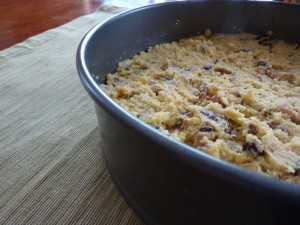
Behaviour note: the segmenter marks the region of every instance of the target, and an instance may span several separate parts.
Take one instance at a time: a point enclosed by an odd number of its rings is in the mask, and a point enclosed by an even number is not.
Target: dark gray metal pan
[[[251,172],[203,153],[168,137],[135,118],[116,104],[99,88],[98,84],[105,82],[105,75],[115,70],[117,63],[123,59],[131,57],[138,52],[158,43],[174,41],[203,31],[208,28],[215,32],[236,33],[241,31],[259,34],[265,34],[268,30],[272,30],[275,37],[298,43],[300,42],[300,5],[270,2],[224,1],[188,1],[167,3],[148,6],[122,13],[94,27],[83,39],[78,49],[76,62],[79,75],[83,85],[94,101],[105,152],[105,156],[109,170],[114,181],[125,198],[131,206],[147,224],[168,224],[172,225],[199,224],[235,224],[300,224],[300,187]]]

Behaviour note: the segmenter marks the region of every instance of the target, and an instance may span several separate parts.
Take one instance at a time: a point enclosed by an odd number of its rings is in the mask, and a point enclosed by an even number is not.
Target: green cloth
[[[76,70],[75,59],[76,50],[85,33],[95,25],[123,9],[113,7],[104,7],[90,15],[84,16],[62,26],[45,32],[0,52],[0,224],[102,224],[106,225],[115,224],[124,224],[137,225],[142,223],[120,195],[110,178],[103,158],[101,138],[99,134],[97,121],[92,99],[88,95],[81,84]]]

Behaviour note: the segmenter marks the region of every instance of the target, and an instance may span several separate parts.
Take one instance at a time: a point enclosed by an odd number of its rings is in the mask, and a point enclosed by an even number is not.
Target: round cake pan
[[[174,41],[200,33],[209,28],[214,32],[230,33],[247,32],[262,35],[271,30],[275,37],[292,42],[300,42],[300,5],[271,2],[235,1],[185,1],[157,4],[127,11],[117,15],[91,29],[83,39],[79,46],[76,60],[78,72],[83,85],[94,101],[107,165],[114,182],[126,200],[146,224],[182,225],[193,224],[211,224],[215,225],[242,224],[300,224],[300,187],[296,185],[270,178],[244,169],[213,157],[179,142],[163,134],[134,117],[119,106],[102,91],[98,84],[105,83],[105,75],[114,71],[118,62],[131,57],[140,51],[156,44]]]

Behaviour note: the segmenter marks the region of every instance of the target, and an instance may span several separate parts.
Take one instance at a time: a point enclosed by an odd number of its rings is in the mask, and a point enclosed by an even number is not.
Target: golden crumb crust
[[[293,183],[300,183],[300,120],[300,50],[298,45],[287,43],[281,40],[273,40],[271,36],[262,37],[246,33],[236,34],[212,34],[207,30],[204,35],[183,39],[177,42],[168,43],[157,45],[137,54],[132,58],[119,63],[115,73],[107,75],[106,80],[107,84],[101,86],[115,101],[135,116],[166,134],[195,148],[219,158],[251,170]]]

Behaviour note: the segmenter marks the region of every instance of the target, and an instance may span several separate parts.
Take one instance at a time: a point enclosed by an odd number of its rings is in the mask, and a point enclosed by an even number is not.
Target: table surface
[[[21,42],[30,37],[52,28],[54,28],[70,21],[80,16],[92,13],[103,4],[108,4],[131,8],[153,3],[166,2],[175,0],[50,0],[52,1],[44,0],[14,0],[10,1],[0,1],[0,9],[1,13],[0,18],[0,51],[15,44]],[[300,2],[300,0],[281,0],[287,2]]]
[[[15,44],[21,42],[30,37],[52,28],[54,28],[70,21],[80,16],[92,13],[103,4],[108,4],[126,7],[134,7],[159,2],[164,2],[166,1],[148,0],[50,0],[52,1],[44,0],[14,0],[10,1],[0,1],[0,9],[1,13],[0,18],[0,51]]]

